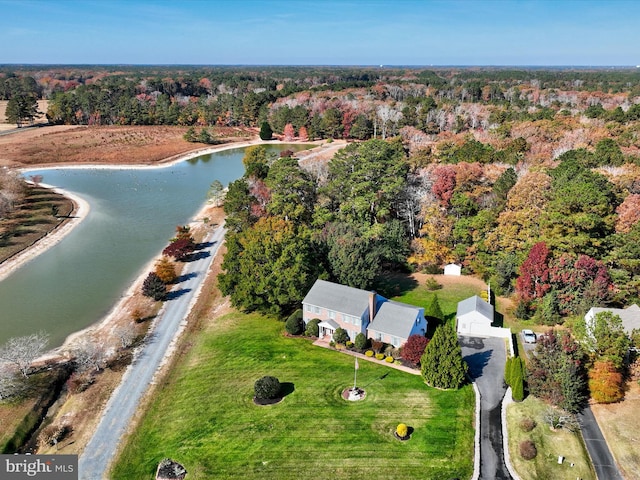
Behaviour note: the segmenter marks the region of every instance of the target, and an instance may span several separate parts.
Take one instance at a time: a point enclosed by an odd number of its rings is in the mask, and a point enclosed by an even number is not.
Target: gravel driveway
[[[171,343],[188,313],[217,251],[224,238],[225,228],[221,225],[205,239],[205,248],[197,252],[196,259],[188,263],[183,275],[188,279],[179,285],[177,291],[171,292],[173,298],[166,302],[158,317],[154,328],[143,347],[137,354],[118,387],[111,396],[97,430],[85,449],[79,460],[79,468],[80,480],[101,480],[107,478],[108,469],[119,447],[119,444],[133,417],[143,396],[162,362]]]

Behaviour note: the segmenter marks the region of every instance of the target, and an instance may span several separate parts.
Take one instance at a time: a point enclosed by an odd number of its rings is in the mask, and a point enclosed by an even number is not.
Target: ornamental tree
[[[458,343],[456,333],[450,324],[444,324],[437,327],[432,339],[426,347],[423,355],[420,360],[422,377],[429,386],[447,389],[458,388],[464,384],[468,370],[468,366],[462,357],[461,347]]]
[[[143,283],[142,290],[143,295],[150,297],[157,301],[162,301],[166,299],[167,292],[165,284],[158,275],[154,272],[150,272],[146,278]]]
[[[162,251],[163,255],[169,256],[173,258],[178,261],[185,261],[188,257],[195,249],[195,245],[191,238],[179,238],[172,242]]]
[[[401,355],[403,359],[415,365],[419,365],[421,359],[429,342],[429,341],[424,335],[414,334],[409,337],[405,343],[401,347]]]
[[[589,372],[589,379],[588,383],[591,396],[597,403],[613,403],[621,400],[624,396],[624,384],[623,377],[618,368],[609,360],[603,361],[596,361],[593,367]]]

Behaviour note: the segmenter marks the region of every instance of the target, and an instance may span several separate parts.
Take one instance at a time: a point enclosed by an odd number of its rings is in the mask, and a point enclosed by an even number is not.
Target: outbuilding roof
[[[494,306],[485,301],[477,295],[473,296],[459,302],[457,308],[457,317],[459,318],[469,313],[476,312],[487,318],[492,322],[494,318]]]

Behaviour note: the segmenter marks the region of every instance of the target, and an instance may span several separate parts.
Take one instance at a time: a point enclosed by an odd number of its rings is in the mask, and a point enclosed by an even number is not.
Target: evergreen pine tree
[[[458,388],[464,383],[468,367],[462,356],[461,348],[458,343],[456,333],[450,324],[445,324],[438,327],[437,328],[432,339],[427,346],[421,360],[421,372],[424,379],[427,384],[433,387],[448,389]]]
[[[440,324],[444,319],[444,315],[442,311],[441,307],[439,303],[438,296],[434,294],[431,300],[426,307],[424,314],[428,321],[435,319],[437,320],[436,325]]]
[[[271,128],[271,127],[267,121],[266,121],[262,123],[259,135],[262,141],[263,140],[271,140],[272,138],[273,132]]]

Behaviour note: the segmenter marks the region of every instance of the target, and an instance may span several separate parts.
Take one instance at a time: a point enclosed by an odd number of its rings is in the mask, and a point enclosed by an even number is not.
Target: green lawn
[[[188,354],[184,355],[168,380],[158,391],[139,428],[129,439],[111,475],[115,479],[152,479],[158,462],[167,456],[185,464],[190,479],[235,478],[251,479],[328,478],[344,479],[383,478],[427,479],[470,478],[473,470],[473,425],[474,397],[471,385],[457,391],[441,391],[428,388],[419,377],[366,361],[360,361],[357,384],[367,390],[367,398],[354,404],[341,399],[341,391],[353,383],[353,358],[341,353],[313,346],[308,340],[287,338],[282,335],[283,324],[261,316],[232,313],[216,321],[215,328],[200,334]],[[252,400],[254,381],[264,375],[274,375],[287,384],[290,392],[280,404],[269,406],[255,406]],[[394,438],[393,431],[400,421],[415,429],[409,442],[400,442]]]
[[[543,421],[547,405],[532,396],[528,396],[523,403],[512,403],[507,410],[507,418],[509,437],[509,447],[512,463],[522,480],[573,480],[577,478],[584,480],[595,480],[596,476],[592,469],[590,460],[580,432],[573,433],[562,430],[553,431]],[[536,458],[529,460],[524,460],[519,453],[519,444],[525,440],[532,440],[535,444],[538,452]],[[531,432],[524,432],[519,425],[523,418],[533,419],[537,425]],[[564,456],[565,460],[562,464],[558,464],[558,456]]]

